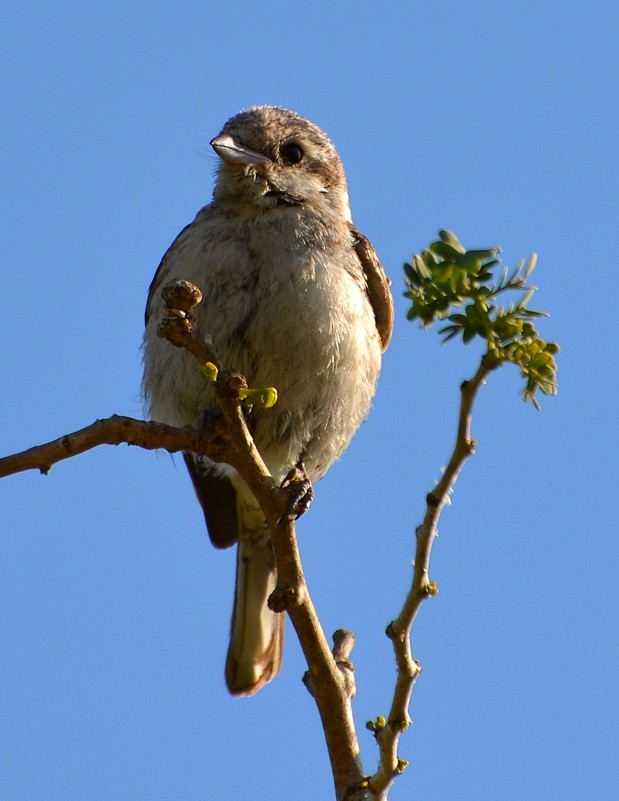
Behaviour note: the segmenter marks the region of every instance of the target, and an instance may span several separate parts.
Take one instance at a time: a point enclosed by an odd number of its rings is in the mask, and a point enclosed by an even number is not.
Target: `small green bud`
[[[275,405],[278,399],[277,389],[273,387],[268,387],[264,388],[254,388],[240,389],[238,393],[239,400],[247,401],[249,405],[258,405],[264,408],[270,408]]]
[[[381,730],[387,725],[387,721],[383,716],[379,715],[375,721],[366,721],[366,728],[376,734]]]
[[[200,372],[203,378],[208,381],[213,383],[216,382],[218,375],[218,369],[212,362],[208,362],[200,366]]]

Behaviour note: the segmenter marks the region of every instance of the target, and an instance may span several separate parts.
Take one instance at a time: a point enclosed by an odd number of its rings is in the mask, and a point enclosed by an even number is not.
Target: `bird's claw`
[[[308,510],[314,498],[314,490],[311,482],[307,475],[303,462],[299,462],[287,475],[282,482],[280,486],[287,496],[287,502],[284,512],[278,521],[279,525],[291,518],[296,520]]]

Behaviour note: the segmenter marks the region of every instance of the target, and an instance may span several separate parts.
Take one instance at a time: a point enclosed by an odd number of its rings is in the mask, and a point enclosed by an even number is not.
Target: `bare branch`
[[[83,453],[100,445],[117,445],[123,443],[134,445],[150,450],[163,449],[169,452],[175,452],[187,449],[204,454],[215,461],[226,461],[228,457],[228,449],[224,440],[215,436],[210,436],[210,431],[198,432],[190,427],[179,429],[160,423],[144,421],[122,416],[114,415],[108,418],[101,419],[84,428],[42,445],[36,446],[19,453],[0,458],[0,478],[23,471],[35,469],[46,475],[55,463]]]

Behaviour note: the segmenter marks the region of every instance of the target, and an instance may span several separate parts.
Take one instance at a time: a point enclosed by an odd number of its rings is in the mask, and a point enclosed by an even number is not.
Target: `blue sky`
[[[519,375],[507,367],[492,376],[477,403],[473,430],[479,444],[442,519],[431,570],[441,594],[423,607],[412,645],[424,668],[412,704],[413,726],[400,745],[410,766],[390,797],[486,801],[616,799],[618,553],[616,515],[617,373],[612,309],[617,211],[617,8],[612,2],[437,2],[261,4],[111,2],[106,4],[21,2],[2,12],[2,340],[1,452],[9,453],[55,437],[113,413],[139,416],[140,346],[145,293],[161,254],[210,196],[215,162],[207,144],[231,114],[256,102],[290,107],[325,127],[346,163],[355,223],[373,242],[394,282],[398,319],[373,411],[346,455],[316,488],[316,502],[298,528],[308,580],[327,632],[345,626],[357,633],[355,710],[367,770],[374,771],[376,751],[363,722],[386,712],[393,683],[393,659],[383,631],[404,597],[424,497],[451,452],[460,381],[475,370],[478,350],[455,343],[441,349],[436,333],[405,322],[401,265],[447,226],[470,247],[501,245],[508,264],[537,251],[537,305],[553,314],[540,324],[542,335],[561,344],[558,399],[542,399],[542,414],[521,402]],[[55,467],[47,478],[27,473],[1,481],[0,642],[0,801],[186,801],[330,798],[331,780],[317,714],[300,680],[305,664],[289,630],[283,674],[254,699],[231,700],[223,687],[223,665],[232,593],[233,555],[211,550],[183,465],[136,449],[102,448]]]

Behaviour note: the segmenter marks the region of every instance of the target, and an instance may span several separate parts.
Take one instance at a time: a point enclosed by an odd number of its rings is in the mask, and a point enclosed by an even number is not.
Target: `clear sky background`
[[[456,343],[441,348],[436,333],[405,322],[401,264],[448,226],[470,247],[501,245],[507,264],[538,251],[536,305],[553,313],[540,327],[542,335],[561,344],[558,399],[542,398],[542,414],[521,402],[518,371],[507,367],[492,376],[477,403],[473,433],[480,442],[442,519],[431,572],[441,594],[423,607],[412,645],[424,668],[412,701],[413,726],[400,745],[411,766],[392,791],[394,801],[422,798],[486,801],[613,801],[618,797],[617,600],[617,340],[614,316],[617,264],[617,7],[615,2],[359,2],[265,3],[161,2],[24,2],[2,11],[2,206],[0,451],[9,453],[56,437],[114,413],[140,416],[140,346],[145,293],[163,251],[211,195],[216,158],[207,144],[230,115],[257,102],[290,107],[323,126],[337,145],[347,170],[355,222],[373,242],[392,280],[399,317],[371,416],[342,460],[316,488],[315,506],[298,527],[308,580],[328,634],[340,626],[355,630],[358,696],[354,704],[367,771],[375,770],[377,750],[363,722],[387,711],[394,680],[393,657],[383,631],[404,598],[423,499],[451,453],[460,382],[475,370],[479,350]],[[55,467],[47,478],[27,473],[0,481],[0,801],[214,801],[331,798],[331,779],[317,714],[301,681],[304,660],[289,629],[283,674],[254,699],[231,700],[223,684],[223,667],[233,586],[234,555],[212,550],[183,465],[123,446],[101,448]]]

